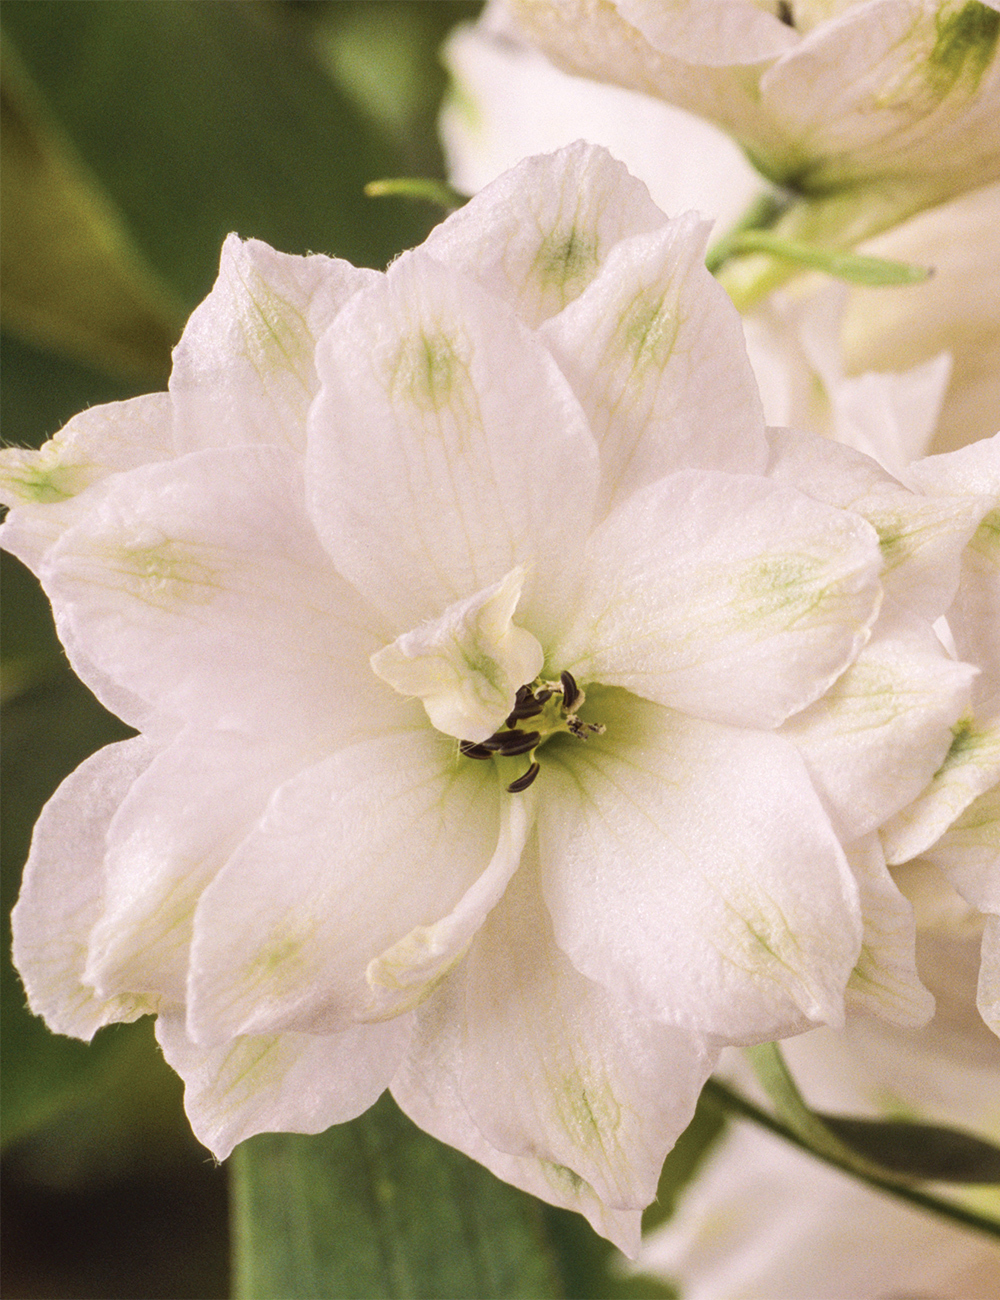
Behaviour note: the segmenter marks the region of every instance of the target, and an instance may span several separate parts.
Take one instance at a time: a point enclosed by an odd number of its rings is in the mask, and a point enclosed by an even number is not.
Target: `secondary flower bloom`
[[[838,300],[825,276],[799,276],[789,289],[772,294],[745,318],[750,352],[769,424],[792,424],[825,433],[871,454],[896,473],[924,454],[949,450],[995,433],[1000,420],[1000,185],[992,182],[923,211],[858,246],[861,253],[932,268],[933,274],[920,284],[879,288],[841,287]],[[727,135],[706,121],[662,101],[615,86],[565,75],[530,47],[476,23],[456,29],[444,51],[455,88],[440,120],[452,183],[465,192],[475,192],[521,156],[583,137],[607,147],[648,185],[659,206],[669,213],[695,208],[727,228],[743,213],[765,185]]]
[[[760,170],[774,181],[827,203],[808,218],[814,231],[832,229],[844,236],[872,233],[922,207],[1000,177],[1000,61],[996,52],[1000,21],[995,0],[848,0],[832,5],[799,0],[766,5],[747,0],[509,0],[495,8],[565,69],[657,96],[713,120],[737,138]],[[861,204],[849,191],[864,188]]]
[[[815,438],[766,434],[736,312],[704,268],[705,223],[666,217],[608,154],[582,145],[519,165],[383,274],[228,239],[218,282],[177,346],[170,392],[82,413],[40,452],[5,452],[6,544],[40,574],[71,662],[99,697],[142,734],[96,754],[64,783],[40,818],[15,919],[15,954],[33,1006],[56,1030],[88,1039],[100,1025],[155,1011],[162,1050],[184,1079],[194,1131],[220,1157],[261,1129],[315,1132],[361,1113],[387,1086],[417,1123],[543,1198],[584,1211],[600,1231],[632,1251],[666,1151],[686,1123],[720,1043],[761,1041],[844,1018],[845,1005],[868,1005],[909,1024],[929,1013],[914,967],[912,917],[880,858],[876,830],[933,779],[968,701],[972,669],[948,656],[929,628],[954,597],[961,555],[982,514],[978,500],[935,501],[890,480],[867,459],[822,461],[822,489],[800,485]]]

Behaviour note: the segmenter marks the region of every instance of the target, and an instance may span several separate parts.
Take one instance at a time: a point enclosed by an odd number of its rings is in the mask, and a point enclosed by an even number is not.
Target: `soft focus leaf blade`
[[[436,1297],[476,1296],[478,1300],[530,1296],[539,1300],[563,1295],[552,1250],[546,1243],[542,1205],[498,1180],[485,1169],[416,1129],[386,1094],[365,1116],[315,1137],[280,1134],[261,1134],[238,1147],[232,1158],[235,1295],[241,1300],[352,1297],[432,1300]]]
[[[0,136],[4,182],[0,192],[0,260],[3,282],[3,325],[34,343],[61,351],[115,374],[160,383],[169,374],[169,353],[183,326],[182,310],[136,248],[117,210],[44,112],[39,95],[7,39],[3,48],[2,130]]]
[[[877,1120],[822,1114],[820,1118],[842,1142],[867,1159],[894,1173],[914,1178],[961,1183],[981,1183],[1000,1184],[1000,1148],[972,1134],[943,1126],[898,1120]]]

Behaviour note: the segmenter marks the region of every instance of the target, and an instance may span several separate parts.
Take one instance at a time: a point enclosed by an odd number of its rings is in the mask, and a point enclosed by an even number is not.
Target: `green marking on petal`
[[[71,498],[88,486],[94,477],[88,466],[80,465],[63,466],[53,454],[54,448],[52,444],[41,451],[16,448],[7,449],[0,457],[3,469],[0,473],[0,489],[21,501],[33,504],[51,504]]]
[[[978,553],[993,563],[1000,565],[1000,507],[989,512],[982,520],[970,543],[970,548]]]
[[[302,314],[286,300],[280,297],[257,272],[240,275],[245,297],[242,302],[241,325],[246,345],[245,356],[263,380],[277,369],[287,371],[297,378],[306,392],[310,391],[315,343]]]
[[[963,7],[950,13],[944,10],[936,18],[937,38],[927,60],[927,76],[937,93],[943,96],[948,93],[960,78],[966,80],[970,92],[974,92],[994,55],[1000,33],[1000,13],[977,0],[969,0]]]
[[[678,329],[677,317],[666,304],[663,295],[650,288],[637,295],[622,312],[616,333],[616,341],[620,349],[631,355],[635,369],[658,368],[664,367],[672,352]]]
[[[584,1078],[579,1072],[564,1079],[558,1094],[560,1117],[564,1127],[571,1135],[588,1143],[596,1140],[605,1147],[611,1135],[617,1131],[621,1121],[621,1109],[607,1082]]]
[[[109,568],[128,579],[131,595],[159,609],[171,609],[180,604],[204,604],[214,599],[219,588],[218,578],[214,571],[198,557],[198,550],[183,543],[166,540],[154,544],[119,547],[102,556]]]
[[[820,608],[828,596],[837,592],[836,586],[826,587],[817,584],[817,578],[826,568],[826,561],[805,555],[768,556],[745,567],[733,577],[739,601],[745,605],[746,621],[751,624],[759,620],[770,620],[779,612],[785,614],[786,626],[791,627]]]
[[[567,232],[553,232],[546,236],[539,248],[534,264],[535,275],[544,287],[554,287],[562,291],[562,296],[565,302],[575,296],[575,290],[581,280],[588,278],[596,269],[598,261],[598,248],[596,239],[585,235],[572,228]]]
[[[422,411],[436,411],[463,401],[472,395],[472,387],[468,369],[468,361],[457,341],[442,332],[430,333],[421,332],[403,339],[391,364],[390,388],[394,398],[412,401]]]
[[[567,1166],[544,1160],[539,1160],[542,1170],[548,1180],[556,1191],[563,1196],[576,1196],[588,1185],[584,1179]]]

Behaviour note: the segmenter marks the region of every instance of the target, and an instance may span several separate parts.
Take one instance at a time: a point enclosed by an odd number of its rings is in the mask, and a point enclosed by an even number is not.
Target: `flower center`
[[[507,786],[508,793],[517,793],[527,789],[535,781],[541,767],[535,756],[537,750],[555,733],[568,733],[584,741],[590,734],[602,734],[605,730],[604,724],[584,722],[577,715],[585,700],[585,695],[569,672],[563,671],[557,681],[536,678],[532,683],[523,685],[517,690],[514,707],[505,719],[504,727],[482,741],[459,741],[459,751],[462,756],[478,760],[526,755],[530,764],[523,774]]]

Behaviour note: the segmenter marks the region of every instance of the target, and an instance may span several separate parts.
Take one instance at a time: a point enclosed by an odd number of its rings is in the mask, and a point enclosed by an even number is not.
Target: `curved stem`
[[[830,1152],[818,1150],[786,1124],[768,1114],[742,1095],[716,1079],[709,1079],[702,1092],[726,1112],[748,1119],[835,1167],[852,1174],[877,1189],[967,1227],[995,1238],[1000,1238],[1000,1222],[942,1197],[935,1196],[903,1183],[871,1173],[861,1173],[854,1163],[841,1159]]]

